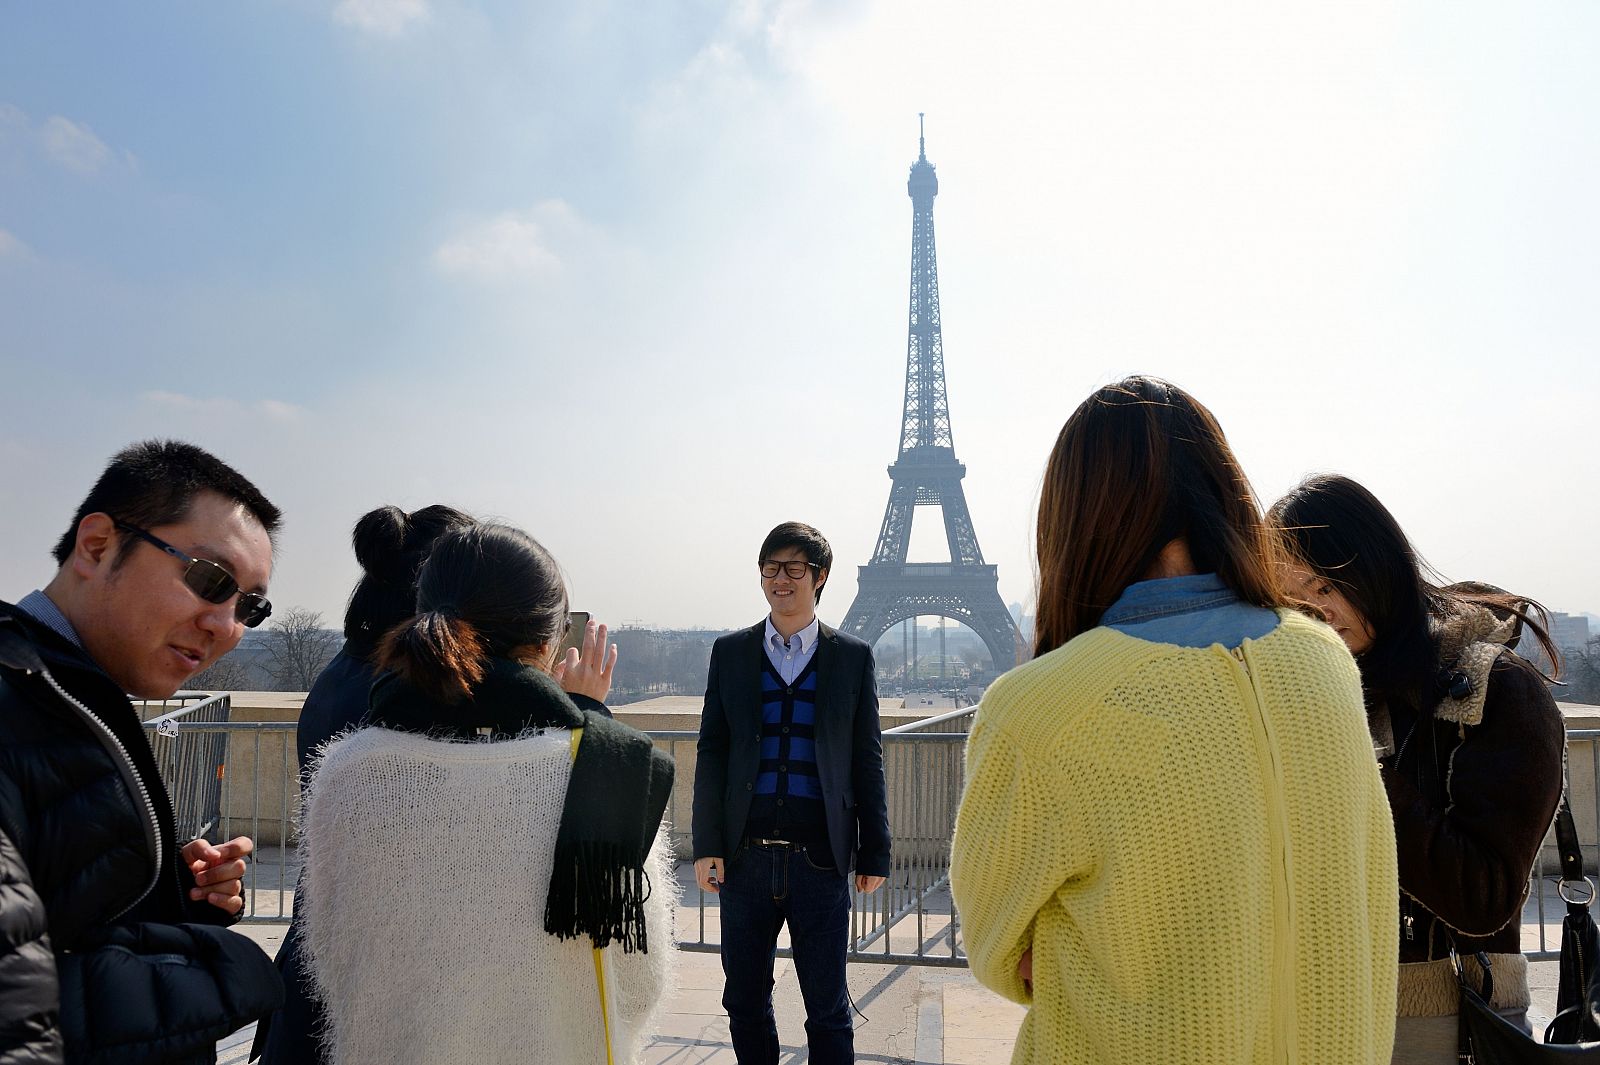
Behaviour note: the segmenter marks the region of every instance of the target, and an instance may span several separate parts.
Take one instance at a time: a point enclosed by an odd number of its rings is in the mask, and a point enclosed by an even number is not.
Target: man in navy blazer
[[[787,923],[802,997],[811,1062],[822,1065],[854,1061],[850,1004],[845,981],[852,869],[857,891],[876,892],[890,872],[890,842],[873,653],[868,644],[820,624],[814,613],[832,564],[832,548],[816,528],[790,521],[769,533],[758,556],[761,586],[771,611],[763,623],[719,638],[713,647],[698,746],[692,825],[696,875],[702,890],[720,895],[724,997],[735,1054],[741,1065],[776,1065],[780,1049],[772,1004],[773,968],[778,932]]]

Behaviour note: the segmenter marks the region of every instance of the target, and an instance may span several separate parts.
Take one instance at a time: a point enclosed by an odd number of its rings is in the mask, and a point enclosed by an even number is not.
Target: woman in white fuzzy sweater
[[[376,684],[364,726],[329,743],[312,774],[301,827],[305,872],[305,943],[314,990],[328,1013],[327,1047],[333,1063],[445,1064],[499,1062],[622,1063],[635,1061],[669,977],[675,890],[660,821],[672,786],[673,764],[640,733],[589,707],[608,692],[616,648],[606,653],[604,626],[586,632],[583,650],[554,661],[567,618],[565,590],[553,560],[531,536],[507,526],[479,525],[445,534],[419,575],[418,614],[385,637],[379,660],[393,675]]]

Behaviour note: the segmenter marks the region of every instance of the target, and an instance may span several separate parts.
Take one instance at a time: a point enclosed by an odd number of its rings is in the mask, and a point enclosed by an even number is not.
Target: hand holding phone
[[[566,692],[585,696],[603,702],[611,687],[614,667],[618,656],[616,644],[606,645],[607,625],[596,624],[587,612],[573,612],[569,617],[568,633],[562,642],[559,654],[551,669],[552,675]]]
[[[588,611],[570,611],[568,615],[567,627],[555,656],[555,661],[559,663],[565,659],[567,650],[580,649],[591,617]]]

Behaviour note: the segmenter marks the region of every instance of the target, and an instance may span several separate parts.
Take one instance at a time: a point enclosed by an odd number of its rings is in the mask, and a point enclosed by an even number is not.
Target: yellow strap
[[[594,948],[592,952],[601,1011],[607,1065],[614,1065],[604,967],[603,952],[601,948]],[[583,728],[576,728],[571,731],[570,756],[572,760],[576,759],[583,732]]]
[[[603,952],[601,948],[593,948],[593,956],[600,1001],[607,1065],[614,1065],[611,1035],[604,969]]]

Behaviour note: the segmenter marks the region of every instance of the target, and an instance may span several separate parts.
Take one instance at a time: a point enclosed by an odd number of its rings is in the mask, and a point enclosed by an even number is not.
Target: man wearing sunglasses
[[[720,895],[725,1006],[736,1059],[743,1065],[778,1065],[779,1045],[772,1003],[773,959],[779,930],[788,924],[798,982],[805,1005],[810,1062],[821,1065],[853,1062],[853,1032],[846,978],[852,869],[856,891],[874,892],[890,871],[890,843],[873,652],[867,644],[819,623],[815,611],[832,564],[832,548],[816,528],[792,521],[774,528],[759,550],[758,571],[770,614],[756,626],[721,637],[714,643],[697,752],[692,824],[696,876],[702,891]]]
[[[114,1061],[212,1061],[214,1042],[278,1005],[283,991],[269,959],[249,940],[225,929],[243,909],[242,877],[253,843],[246,836],[218,844],[177,837],[173,810],[130,698],[165,698],[236,645],[245,630],[271,614],[265,597],[279,512],[251,483],[214,456],[189,444],[147,441],[115,455],[53,551],[59,569],[43,590],[0,606],[0,931],[0,1061],[72,1062],[101,1054]]]

